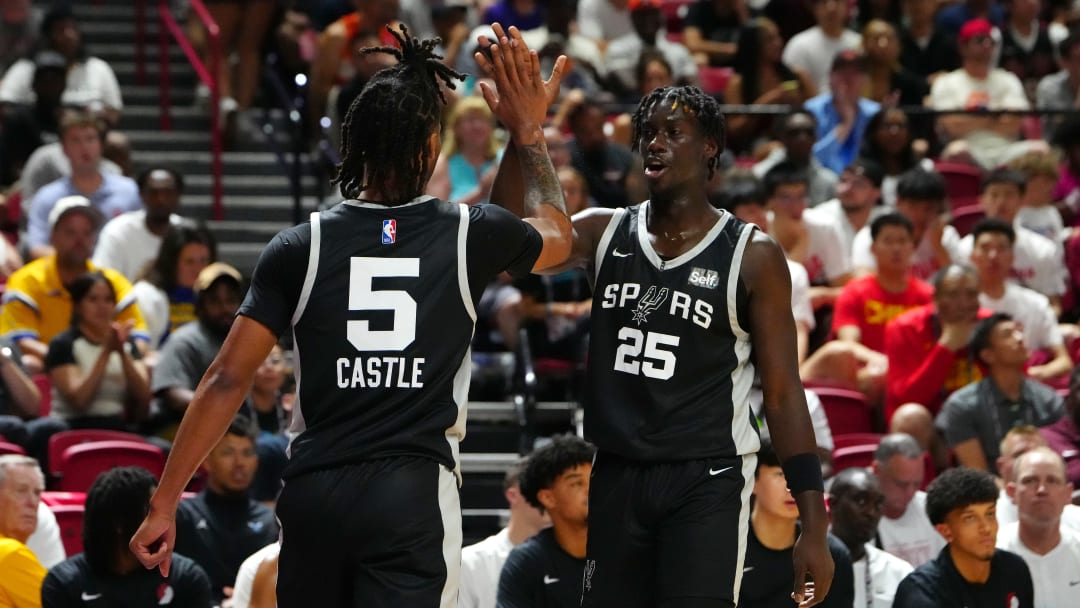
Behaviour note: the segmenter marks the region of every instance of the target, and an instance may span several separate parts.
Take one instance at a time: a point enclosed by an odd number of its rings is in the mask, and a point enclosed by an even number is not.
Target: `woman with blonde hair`
[[[487,201],[497,168],[500,147],[495,135],[495,120],[486,102],[481,97],[469,96],[459,99],[450,111],[440,157],[436,163],[426,193],[444,200],[471,205]]]

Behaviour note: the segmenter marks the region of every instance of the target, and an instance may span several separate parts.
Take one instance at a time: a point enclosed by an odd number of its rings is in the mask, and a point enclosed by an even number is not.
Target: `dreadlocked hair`
[[[424,188],[430,162],[423,150],[430,136],[441,127],[442,107],[447,103],[440,87],[440,81],[450,88],[456,88],[455,80],[464,80],[464,76],[441,62],[442,57],[433,50],[442,41],[438,38],[421,40],[409,36],[407,27],[402,24],[399,32],[387,26],[387,30],[399,43],[401,49],[389,46],[368,47],[361,50],[360,54],[387,53],[395,57],[399,63],[376,73],[349,107],[342,124],[342,157],[335,180],[346,198],[357,198],[362,191],[374,184],[379,184],[393,201],[405,202],[419,196]]]
[[[111,574],[116,556],[126,549],[128,541],[138,528],[148,511],[150,496],[157,483],[155,477],[146,470],[138,467],[118,467],[99,475],[90,488],[86,498],[82,537],[86,559],[91,569],[99,575]]]
[[[635,152],[640,152],[641,136],[644,124],[655,109],[662,103],[672,101],[684,107],[684,111],[694,116],[704,137],[715,140],[717,147],[717,153],[708,159],[709,179],[713,177],[714,172],[719,166],[720,159],[726,144],[726,128],[724,116],[716,99],[695,86],[670,86],[656,88],[642,99],[632,118],[632,146]]]

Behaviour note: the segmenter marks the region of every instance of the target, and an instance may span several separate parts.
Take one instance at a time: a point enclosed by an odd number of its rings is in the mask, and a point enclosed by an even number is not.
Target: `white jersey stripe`
[[[598,278],[601,266],[606,255],[608,246],[627,211],[625,208],[618,208],[614,213],[604,231],[598,244],[595,255],[594,266],[594,281]]]
[[[301,396],[302,369],[299,342],[296,338],[295,324],[292,329],[293,335],[293,362],[295,382],[295,388],[293,409],[290,423],[286,433],[288,440],[288,444],[286,450],[286,454],[291,460],[292,454],[291,448],[293,442],[300,434],[306,430],[306,422],[304,418],[302,407]]]
[[[748,338],[748,333],[739,323],[737,305],[737,289],[741,268],[742,259],[747,245],[756,227],[752,224],[746,224],[741,232],[733,254],[728,278],[727,291],[727,307],[730,326],[734,335],[740,339]]]
[[[459,204],[460,220],[457,242],[457,267],[458,281],[464,307],[474,324],[478,318],[474,307],[468,278],[467,251],[467,244],[469,224],[469,211],[467,205]]]
[[[457,608],[462,545],[463,541],[461,508],[456,476],[439,463],[438,493],[439,507],[443,525],[443,555],[446,568],[446,578],[440,600],[440,608]]]
[[[320,212],[313,212],[310,217],[311,239],[308,264],[300,295],[291,322],[294,327],[298,323],[304,312],[311,294],[318,270],[321,246],[321,235]]]
[[[744,481],[744,487],[741,493],[741,505],[738,523],[739,527],[737,553],[737,560],[734,581],[733,597],[735,605],[739,605],[739,598],[747,548],[747,542],[749,530],[750,499],[755,483],[755,477],[757,465],[757,453],[742,455],[742,474]]]

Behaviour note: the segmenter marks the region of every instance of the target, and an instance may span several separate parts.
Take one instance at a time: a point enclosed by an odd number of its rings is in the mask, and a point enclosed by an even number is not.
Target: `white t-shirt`
[[[1054,242],[1024,227],[1014,223],[1016,238],[1013,248],[1014,260],[1011,275],[1023,285],[1049,297],[1062,295],[1065,291],[1065,282],[1066,272],[1061,250]],[[969,234],[960,240],[956,259],[970,264],[970,257],[973,247],[973,237]]]
[[[159,348],[170,326],[171,321],[170,314],[170,304],[168,296],[165,292],[147,281],[140,280],[134,284],[132,292],[135,296],[136,302],[146,324],[151,344],[154,349]]]
[[[994,300],[984,293],[979,294],[980,305],[996,313],[1006,313],[1022,324],[1025,342],[1028,348],[1035,350],[1043,350],[1062,345],[1063,340],[1056,317],[1047,297],[1032,290],[1007,281],[1003,297]]]
[[[854,577],[854,599],[853,606],[859,607],[868,606],[872,608],[891,608],[898,584],[914,569],[909,563],[868,543],[865,545],[866,555],[852,564]],[[866,601],[867,589],[871,592],[872,604]],[[869,574],[869,585],[867,581],[867,574]],[[869,568],[866,567],[869,559]]]
[[[924,281],[930,280],[940,267],[935,256],[933,244],[927,237],[928,233],[923,235],[913,254],[910,272],[914,277]],[[871,271],[876,270],[876,260],[871,251],[872,240],[869,225],[857,232],[853,240],[851,257],[854,267]],[[959,246],[961,239],[958,232],[951,226],[945,226],[942,235],[941,243],[948,253],[952,261],[959,261]]]
[[[1005,489],[1001,489],[996,506],[996,516],[1000,527],[1018,522],[1018,510],[1016,505],[1008,495]],[[1080,534],[1080,506],[1070,504],[1065,506],[1062,512],[1061,521],[1062,526],[1070,528]]]
[[[1034,608],[1071,608],[1080,604],[1077,595],[1080,591],[1080,533],[1064,526],[1061,529],[1061,542],[1046,555],[1038,555],[1027,548],[1020,540],[1018,531],[1019,523],[1012,523],[999,528],[997,539],[997,546],[1020,556],[1026,563],[1031,575],[1034,591]]]
[[[809,291],[810,285],[806,270],[802,265],[786,259],[791,277],[792,289],[791,301],[793,317],[796,322],[804,322],[807,326],[808,330],[812,331],[816,326],[816,320],[814,316]]]
[[[49,569],[66,559],[66,555],[57,520],[51,509],[43,502],[39,502],[37,512],[37,526],[26,542],[27,547],[31,550],[45,569]]]
[[[844,50],[859,50],[861,43],[861,36],[857,33],[845,29],[839,38],[830,38],[816,25],[793,36],[784,47],[782,58],[783,63],[793,69],[800,69],[807,73],[816,84],[819,93],[826,93],[830,90],[829,77],[833,60],[837,54]]]
[[[808,409],[815,435],[815,443],[818,448],[832,451],[835,445],[826,414],[819,397],[812,390],[804,389]],[[769,438],[769,432],[763,409],[763,395],[760,385],[755,382],[749,394],[749,398],[751,409],[759,422],[759,431],[762,438]]]
[[[805,259],[802,263],[806,270],[811,284],[816,285],[826,284],[836,278],[852,271],[851,256],[844,247],[841,230],[826,219],[804,212],[802,220],[806,227],[808,241]]]
[[[135,282],[156,259],[163,239],[148,230],[145,223],[146,213],[144,209],[121,214],[110,220],[102,227],[93,256],[92,261],[95,266],[116,269],[131,282]],[[176,224],[182,219],[175,214],[170,217],[171,223]]]
[[[461,559],[458,608],[495,608],[499,577],[504,563],[513,547],[510,541],[508,529],[504,527],[500,532],[472,545],[462,548]]]
[[[77,63],[68,70],[65,88],[60,100],[64,106],[88,106],[96,102],[110,108],[121,110],[123,106],[119,84],[111,67],[104,61],[95,57],[90,57],[83,61]],[[0,102],[32,105],[36,99],[32,86],[36,65],[28,59],[21,59],[11,66],[0,82]]]
[[[638,86],[635,73],[644,45],[637,33],[631,32],[612,41],[605,52],[605,72],[616,77],[628,89],[637,90]],[[689,51],[684,45],[668,41],[662,33],[657,35],[656,48],[664,57],[671,66],[675,80],[695,81],[698,74],[698,68]]]
[[[925,511],[926,493],[918,490],[900,518],[894,520],[883,515],[878,526],[878,536],[882,549],[916,567],[935,558],[946,543],[944,539],[931,524]]]
[[[843,239],[844,250],[851,257],[854,240],[857,230],[851,223],[846,215],[839,199],[834,198],[804,211],[804,218],[809,214],[824,223],[830,224],[837,227]],[[872,208],[865,227],[869,227],[872,221],[886,210],[882,207]]]
[[[577,17],[578,29],[581,34],[595,40],[613,40],[621,36],[634,32],[628,9],[616,9],[609,0],[580,0],[577,11]]]
[[[1021,81],[1012,73],[1000,68],[991,69],[986,79],[981,80],[974,78],[961,68],[941,75],[933,81],[928,104],[931,108],[941,110],[970,109],[978,107],[989,109],[1011,109],[1024,110],[1030,107]]]
[[[1064,228],[1063,220],[1059,211],[1052,204],[1038,207],[1023,207],[1017,212],[1016,223],[1056,243],[1060,242]]]
[[[264,561],[277,557],[280,551],[280,542],[274,542],[256,552],[244,560],[237,572],[232,599],[232,608],[248,608],[251,600],[251,595],[255,576],[259,567]]]

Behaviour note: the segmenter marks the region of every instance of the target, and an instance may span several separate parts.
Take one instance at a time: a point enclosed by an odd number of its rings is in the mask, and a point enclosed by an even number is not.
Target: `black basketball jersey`
[[[292,326],[297,393],[291,428],[290,461],[284,477],[342,464],[400,455],[427,456],[456,470],[459,442],[465,431],[465,405],[470,377],[470,344],[476,317],[475,306],[483,289],[499,271],[528,272],[543,246],[538,232],[505,210],[491,205],[468,207],[424,197],[396,208],[348,200],[311,218],[311,222],[285,231],[273,240],[260,259],[249,293],[240,311],[278,332]]]
[[[760,444],[749,403],[749,393],[755,374],[751,356],[751,345],[738,286],[740,263],[754,228],[726,212],[694,248],[676,258],[664,261],[652,248],[646,229],[647,203],[617,211],[605,231],[596,252],[588,380],[585,397],[585,434],[599,449],[638,461],[667,461],[741,455],[758,451]]]

